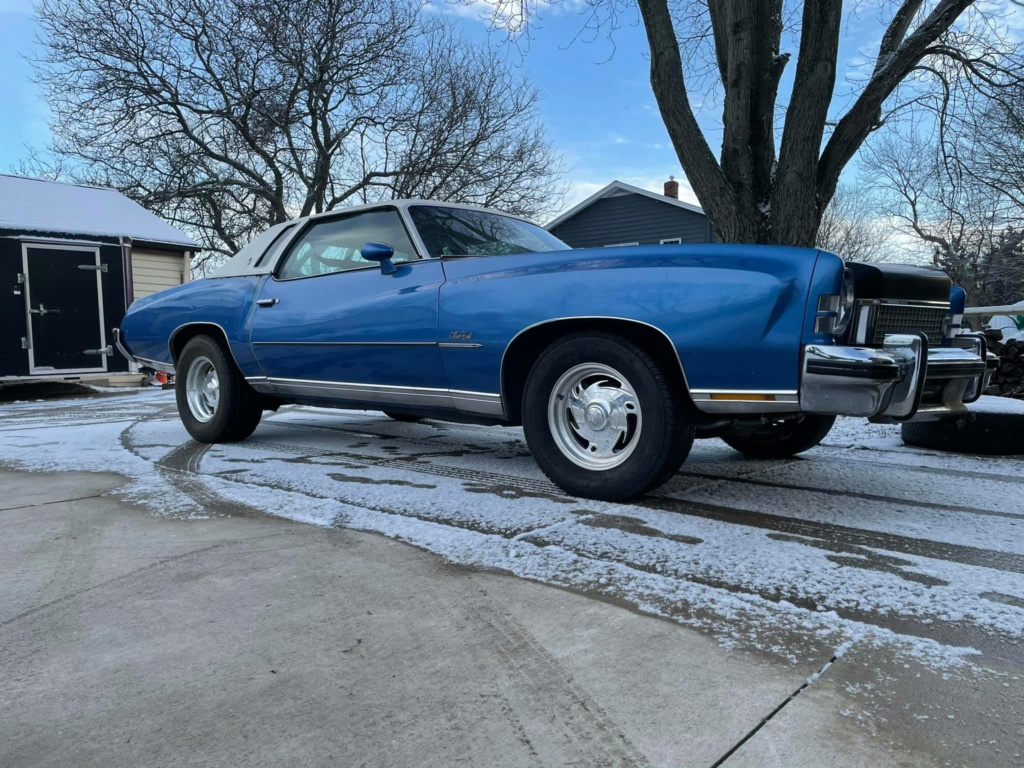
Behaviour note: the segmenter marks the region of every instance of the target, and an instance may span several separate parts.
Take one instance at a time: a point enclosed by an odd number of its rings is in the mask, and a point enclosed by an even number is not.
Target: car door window
[[[316,223],[299,237],[285,258],[278,272],[278,279],[303,278],[377,266],[376,262],[361,258],[360,249],[366,242],[381,242],[390,245],[395,251],[393,261],[398,263],[418,258],[396,210],[377,210]]]

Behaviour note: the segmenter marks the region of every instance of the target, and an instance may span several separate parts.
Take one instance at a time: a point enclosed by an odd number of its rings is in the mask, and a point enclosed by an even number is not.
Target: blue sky
[[[615,50],[603,37],[594,42],[574,42],[584,18],[570,9],[579,6],[578,0],[568,0],[569,5],[547,9],[533,27],[533,36],[525,56],[509,47],[509,61],[527,72],[542,91],[541,109],[551,140],[564,156],[568,170],[566,181],[570,188],[567,205],[584,198],[615,178],[656,191],[671,174],[681,179],[683,197],[697,202],[688,189],[662,123],[650,89],[643,31],[627,13],[614,37]],[[32,80],[32,68],[23,58],[35,51],[31,0],[0,0],[0,155],[0,170],[8,169],[26,154],[25,144],[44,148],[48,138],[47,111]],[[838,92],[850,90],[843,82],[865,74],[865,60],[871,58],[882,30],[875,7],[868,2],[868,10],[849,16],[844,28]],[[439,11],[453,16],[469,35],[482,38],[489,34],[479,8],[447,5],[437,0]],[[719,104],[710,104],[699,115],[714,150],[718,150],[720,110]],[[497,42],[504,38],[503,33],[491,33]],[[792,84],[784,80],[783,89]]]

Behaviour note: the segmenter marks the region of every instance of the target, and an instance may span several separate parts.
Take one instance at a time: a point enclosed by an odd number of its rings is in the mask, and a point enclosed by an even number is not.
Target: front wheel
[[[817,446],[828,434],[835,421],[836,416],[807,415],[795,419],[771,423],[762,431],[751,434],[722,436],[723,441],[736,450],[752,458],[763,459],[777,459],[788,458]]]
[[[685,420],[677,394],[673,392],[668,378],[648,352],[635,343],[617,335],[602,333],[578,333],[569,335],[545,349],[530,371],[523,397],[523,426],[526,440],[540,468],[557,485],[572,495],[612,501],[634,498],[666,482],[685,460],[694,440],[694,425]]]
[[[205,443],[235,442],[246,438],[257,428],[262,415],[262,402],[259,394],[250,387],[223,346],[214,339],[206,335],[193,338],[185,346],[177,362],[176,399],[179,415],[186,429],[195,440]]]

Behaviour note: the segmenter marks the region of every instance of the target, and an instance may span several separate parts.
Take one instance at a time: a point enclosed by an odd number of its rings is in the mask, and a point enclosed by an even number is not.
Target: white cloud
[[[474,20],[507,32],[513,37],[524,31],[532,16],[541,14],[564,15],[578,14],[587,7],[587,0],[423,0],[426,10]]]
[[[602,180],[582,179],[574,179],[569,181],[569,189],[566,196],[565,209],[571,208],[597,192],[615,180],[661,194],[664,190],[664,184],[668,179],[668,174],[661,176],[642,175],[620,175]],[[680,185],[680,200],[696,205],[700,204],[690,185],[683,175],[676,173],[676,179]]]
[[[472,20],[506,31],[514,36],[523,30],[528,19],[525,6],[517,2],[508,0],[432,0],[423,4],[425,10]]]

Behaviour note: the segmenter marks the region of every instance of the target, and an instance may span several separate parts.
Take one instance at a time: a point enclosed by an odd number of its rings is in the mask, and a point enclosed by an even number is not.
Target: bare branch
[[[742,240],[746,234],[741,230],[736,213],[736,196],[706,141],[693,113],[687,93],[677,39],[666,0],[638,0],[651,52],[651,80],[654,93],[671,140],[688,179],[695,189],[699,187],[701,200],[716,226],[727,240]]]
[[[536,90],[508,68],[496,49],[468,42],[412,0],[89,0],[42,0],[38,10],[44,53],[34,64],[54,117],[52,154],[67,177],[96,180],[116,187],[190,233],[214,253],[231,253],[271,223],[356,202],[428,193],[457,202],[487,201],[524,215],[546,215],[558,200],[560,163],[538,122]]]

